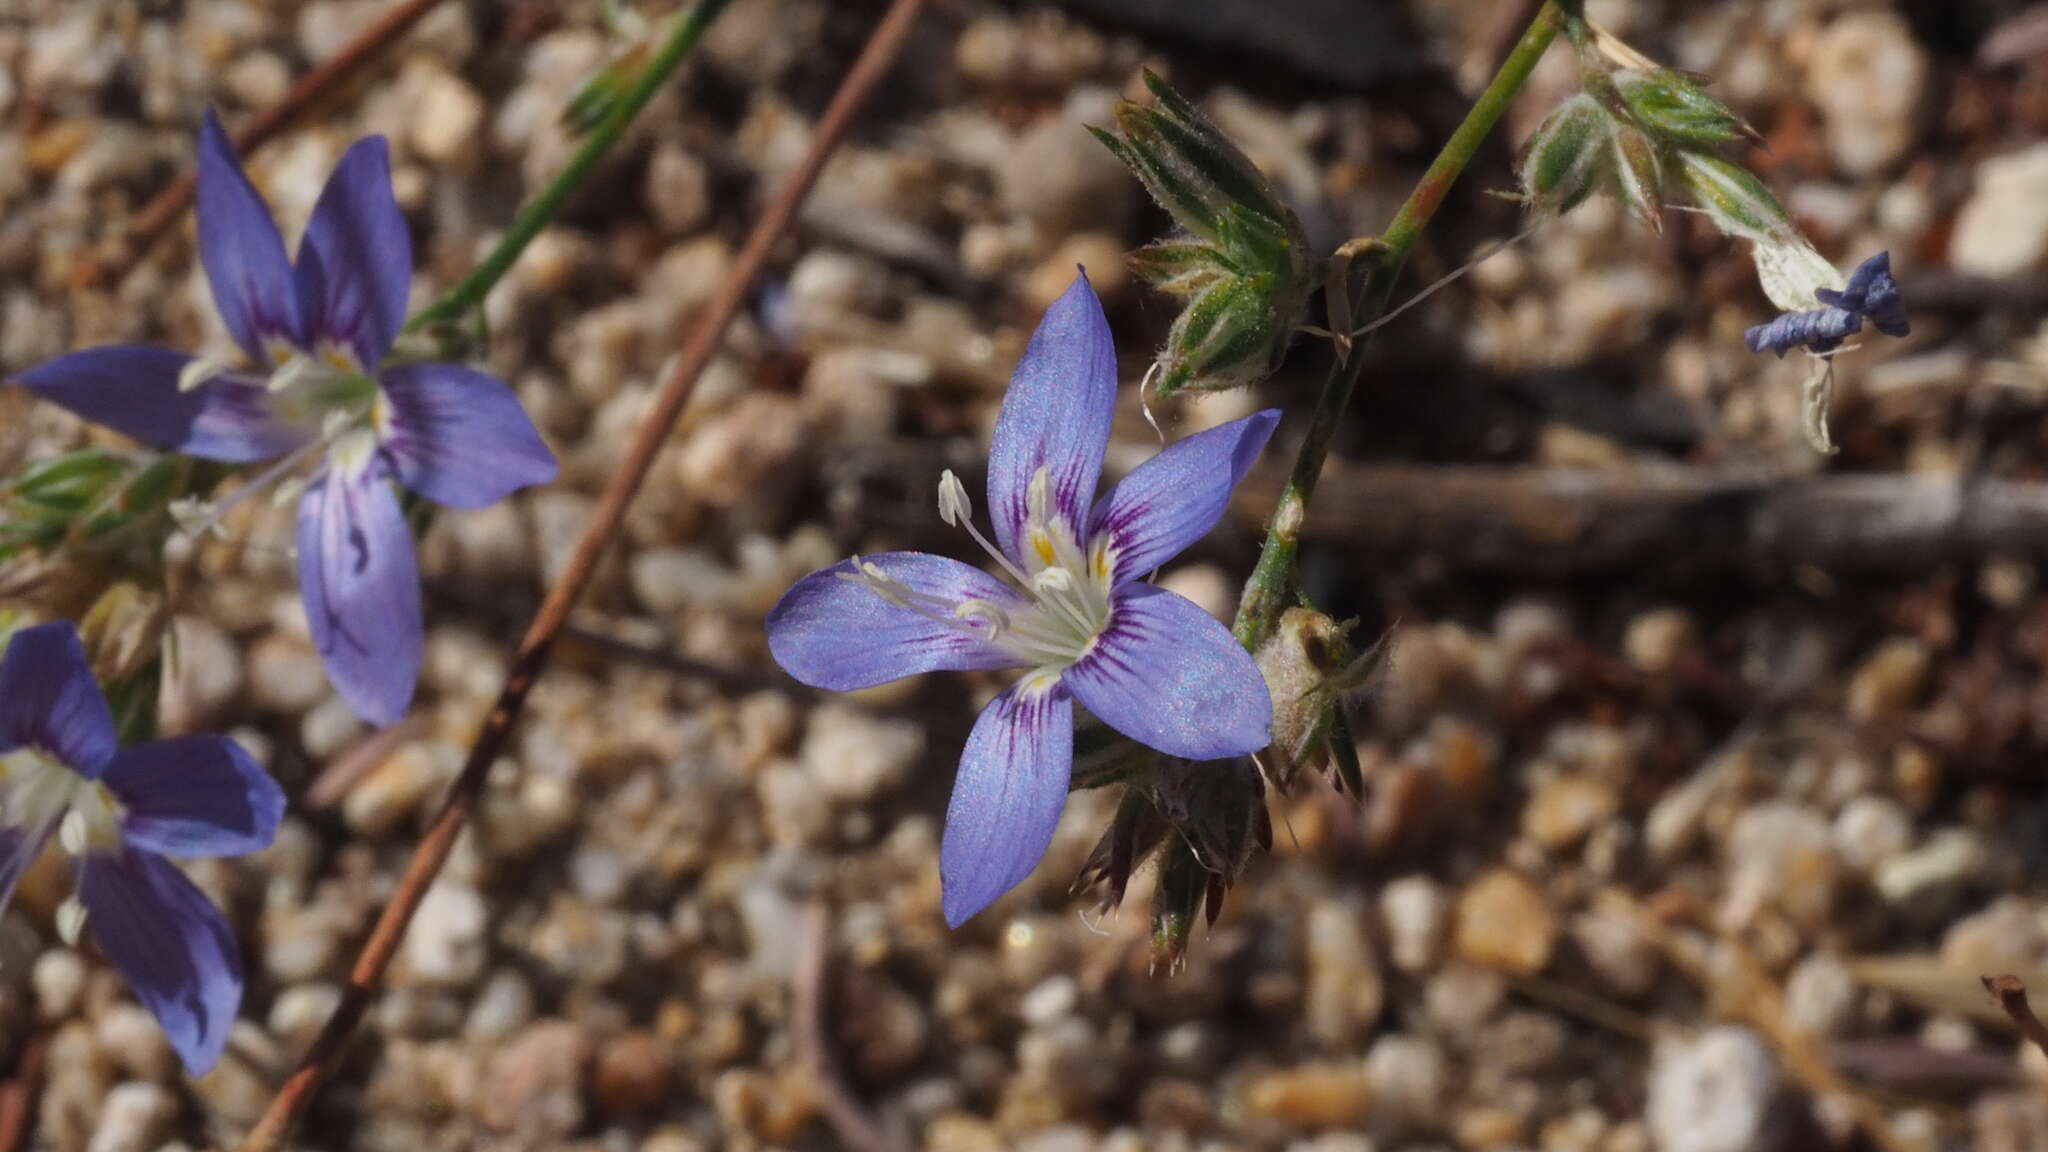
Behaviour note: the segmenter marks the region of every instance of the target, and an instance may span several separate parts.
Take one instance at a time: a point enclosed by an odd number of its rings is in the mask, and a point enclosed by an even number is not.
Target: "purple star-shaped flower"
[[[945,917],[956,927],[1024,879],[1044,855],[1065,802],[1071,769],[1074,701],[1127,736],[1170,755],[1199,760],[1250,754],[1267,745],[1273,710],[1266,686],[1250,655],[1220,623],[1194,604],[1143,579],[1211,529],[1278,422],[1278,410],[1268,410],[1187,438],[1138,467],[1090,509],[1110,431],[1117,377],[1113,340],[1099,303],[1084,275],[1048,310],[1015,372],[995,429],[987,491],[996,542],[974,529],[965,489],[949,471],[940,482],[939,510],[946,523],[965,526],[1016,586],[952,559],[911,551],[857,557],[805,577],[788,591],[766,620],[771,651],[783,668],[806,685],[849,691],[932,670],[1025,669],[1025,674],[981,712],[964,749],[946,820],[941,859]]]
[[[219,1058],[241,1004],[243,977],[239,947],[228,925],[211,903],[165,856],[220,857],[259,851],[271,845],[285,806],[283,791],[239,745],[219,735],[189,735],[119,750],[112,717],[73,625],[61,621],[16,631],[0,659],[0,909],[4,907],[22,873],[54,836],[73,859],[75,894],[57,912],[59,932],[74,945],[82,927],[90,923],[102,949],[160,1023],[189,1073],[203,1075]]]
[[[200,138],[197,210],[200,254],[224,326],[259,370],[241,370],[152,346],[109,346],[71,353],[22,374],[20,381],[43,399],[152,446],[223,462],[278,461],[231,500],[308,468],[297,526],[300,585],[314,638],[336,688],[360,716],[379,725],[399,720],[413,696],[422,656],[423,618],[413,541],[392,481],[441,504],[470,509],[495,503],[518,488],[552,481],[557,463],[509,388],[491,375],[454,364],[384,362],[404,324],[412,271],[411,239],[392,190],[387,142],[381,136],[360,140],[346,152],[319,197],[293,263],[264,202],[247,177],[218,118],[208,113]]]

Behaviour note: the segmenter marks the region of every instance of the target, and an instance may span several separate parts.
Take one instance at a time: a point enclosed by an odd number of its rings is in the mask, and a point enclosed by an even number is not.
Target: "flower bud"
[[[1613,170],[1621,199],[1653,234],[1662,234],[1663,184],[1662,164],[1656,147],[1647,135],[1633,124],[1617,122],[1612,127],[1611,141],[1615,156]]]
[[[1581,92],[1552,111],[1524,146],[1520,167],[1524,195],[1539,210],[1560,215],[1572,209],[1596,192],[1613,166],[1613,154],[1610,144],[1612,120],[1605,108],[1593,97]]]
[[[1161,78],[1148,70],[1143,76],[1156,101],[1152,108],[1120,101],[1115,113],[1121,137],[1096,128],[1095,135],[1137,175],[1152,195],[1190,232],[1209,241],[1219,241],[1226,213],[1233,207],[1270,223],[1276,230],[1298,235],[1302,231],[1293,214],[1259,170],[1227,136]]]
[[[1140,248],[1128,256],[1127,261],[1134,273],[1161,292],[1176,296],[1194,297],[1221,280],[1236,275],[1222,260],[1214,247],[1206,244],[1163,241]]]
[[[1270,277],[1233,275],[1216,280],[1197,295],[1176,320],[1159,355],[1159,396],[1166,397],[1184,390],[1217,391],[1248,385],[1270,375],[1283,357],[1293,333],[1295,317],[1306,302],[1306,282],[1283,296],[1276,295]]]
[[[1151,108],[1124,101],[1116,108],[1117,133],[1094,129],[1096,135],[1137,177],[1192,238],[1151,245],[1131,257],[1134,271],[1164,292],[1190,299],[1159,357],[1161,396],[1184,390],[1219,390],[1253,383],[1276,368],[1301,320],[1318,279],[1318,264],[1298,219],[1252,162],[1194,106],[1149,71],[1144,79],[1156,99]]]
[[[1693,148],[1710,147],[1757,135],[1743,120],[1707,92],[1699,80],[1683,72],[1661,69],[1617,73],[1616,82],[1631,117],[1653,136],[1675,146]]]

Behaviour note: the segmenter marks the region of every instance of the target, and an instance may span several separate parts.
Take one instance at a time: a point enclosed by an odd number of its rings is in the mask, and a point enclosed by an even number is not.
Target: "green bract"
[[[1296,216],[1247,157],[1190,102],[1149,71],[1144,78],[1156,101],[1150,108],[1126,101],[1116,107],[1117,133],[1095,128],[1095,135],[1135,173],[1148,191],[1190,235],[1144,248],[1132,256],[1133,270],[1160,290],[1189,300],[1158,357],[1160,395],[1187,390],[1214,391],[1245,385],[1270,374],[1284,354],[1317,283],[1319,263]]]
[[[1524,146],[1520,168],[1523,191],[1533,206],[1556,215],[1567,212],[1595,193],[1611,168],[1613,154],[1608,146],[1611,129],[1609,114],[1592,96],[1581,92],[1554,109]]]
[[[1742,166],[1707,152],[1681,152],[1682,176],[1694,200],[1725,234],[1753,241],[1760,284],[1773,303],[1784,311],[1803,311],[1819,306],[1814,292],[1822,288],[1839,289],[1845,284],[1841,273],[1810,245],[1784,208],[1759,177]]]
[[[1745,136],[1754,136],[1753,130],[1728,108],[1706,92],[1700,81],[1685,73],[1669,69],[1623,72],[1614,78],[1632,118],[1647,131],[1675,146],[1706,147],[1730,143]]]

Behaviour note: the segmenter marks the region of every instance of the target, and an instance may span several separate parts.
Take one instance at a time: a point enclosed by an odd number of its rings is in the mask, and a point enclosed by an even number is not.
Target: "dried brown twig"
[[[1983,984],[1999,1007],[2013,1020],[2027,1040],[2048,1056],[2048,1028],[2031,1009],[2025,985],[2016,975],[1982,976]]]
[[[359,33],[346,47],[301,77],[278,102],[255,116],[233,134],[238,149],[246,156],[272,138],[367,65],[371,63],[430,12],[442,0],[399,0]],[[196,195],[196,175],[188,173],[169,184],[134,215],[126,227],[95,254],[81,261],[72,274],[74,287],[94,287],[116,277],[183,216]]]
[[[445,801],[414,852],[397,887],[358,956],[341,1001],[299,1065],[241,1145],[241,1152],[276,1152],[323,1083],[334,1073],[422,900],[453,849],[554,645],[619,529],[626,512],[701,375],[717,351],[725,331],[743,307],[754,282],[844,133],[901,47],[926,0],[893,0],[822,116],[803,159],[758,219],[719,294],[700,317],[617,469],[608,482],[566,568],[550,590],[512,658],[505,683]]]
[[[797,1050],[816,1081],[820,1111],[842,1145],[857,1152],[905,1152],[906,1143],[871,1115],[845,1083],[825,1028],[830,996],[828,977],[832,924],[831,910],[821,899],[806,908],[800,951],[792,987],[792,1014]]]
[[[1317,507],[1303,526],[1304,539],[1334,543],[1375,556],[1428,558],[1453,569],[1565,575],[1628,568],[1782,571],[1806,565],[1892,572],[1921,572],[1931,565],[1995,554],[2048,557],[2048,485],[2033,482],[1882,474],[1775,475],[1755,470],[1674,466],[1628,469],[1350,464],[1331,466],[1323,482],[1333,497]]]
[[[20,1152],[27,1147],[33,1126],[36,1099],[39,1092],[48,1045],[48,1034],[39,1031],[24,1042],[12,1076],[0,1084],[0,1152]]]

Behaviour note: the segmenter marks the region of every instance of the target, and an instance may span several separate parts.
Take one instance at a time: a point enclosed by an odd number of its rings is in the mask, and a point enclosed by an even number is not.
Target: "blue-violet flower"
[[[272,844],[286,801],[276,782],[236,743],[218,735],[191,735],[120,749],[113,719],[73,624],[59,621],[16,631],[0,660],[0,909],[4,907],[18,880],[54,836],[72,858],[75,893],[57,911],[58,932],[72,945],[88,922],[106,955],[157,1019],[189,1073],[204,1074],[220,1057],[241,1003],[244,981],[238,942],[220,912],[166,857],[221,857],[256,852]]]
[[[445,506],[476,509],[556,476],[556,461],[509,388],[491,375],[452,363],[385,363],[404,323],[412,272],[411,237],[392,190],[388,146],[382,137],[363,138],[346,151],[316,202],[295,261],[216,117],[208,113],[200,138],[197,207],[200,255],[224,326],[260,371],[242,370],[158,347],[126,345],[76,351],[23,373],[20,381],[43,399],[152,446],[229,464],[277,460],[228,502],[289,478],[310,463],[297,515],[298,575],[312,633],[334,685],[359,716],[380,725],[402,717],[416,686],[423,645],[422,603],[412,537],[392,481]]]
[[[967,491],[950,471],[939,483],[939,515],[969,532],[1016,587],[959,561],[914,551],[858,556],[799,580],[768,615],[767,633],[775,659],[799,681],[828,690],[854,690],[932,670],[1025,669],[1024,675],[983,710],[966,743],[946,819],[941,856],[944,917],[956,927],[1021,881],[1043,857],[1065,802],[1072,763],[1074,701],[1130,738],[1173,756],[1204,760],[1251,754],[1268,744],[1272,715],[1269,693],[1252,658],[1220,623],[1190,601],[1144,582],[1147,576],[1210,530],[1274,429],[1280,413],[1264,411],[1177,442],[1133,471],[1090,510],[1111,428],[1117,380],[1114,342],[1099,302],[1084,275],[1047,311],[1014,374],[994,431],[987,492],[995,542],[973,527]]]

